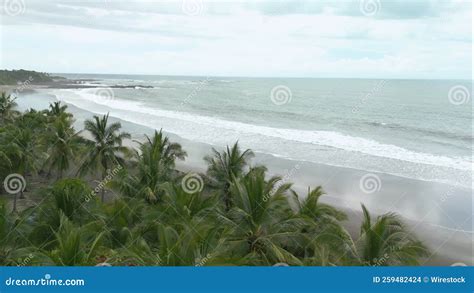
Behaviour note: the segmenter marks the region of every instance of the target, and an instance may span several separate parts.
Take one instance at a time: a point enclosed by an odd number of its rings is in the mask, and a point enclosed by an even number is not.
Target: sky
[[[274,77],[307,77],[472,79],[472,5],[470,0],[403,0],[306,1],[302,0],[284,1],[217,1],[195,0],[174,1],[104,0],[91,1],[83,0],[1,0],[0,69],[26,69],[58,73],[87,73]]]

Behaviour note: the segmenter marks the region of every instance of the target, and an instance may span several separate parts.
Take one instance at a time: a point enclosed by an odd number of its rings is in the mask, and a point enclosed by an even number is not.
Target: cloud
[[[193,5],[199,5],[198,15],[191,16],[183,10],[183,1],[164,2],[150,1],[26,1],[25,13],[17,16],[2,15],[2,29],[1,66],[8,68],[27,68],[53,72],[75,72],[198,75],[356,77],[435,78],[471,78],[472,46],[471,21],[471,4],[464,1],[400,1],[396,0],[330,1],[301,1],[214,2],[194,0]],[[378,10],[373,16],[362,13],[360,5],[363,1],[375,1]]]

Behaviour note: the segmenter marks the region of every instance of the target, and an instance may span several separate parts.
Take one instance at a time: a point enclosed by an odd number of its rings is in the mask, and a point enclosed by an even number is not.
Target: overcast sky
[[[472,63],[471,2],[467,0],[433,0],[291,1],[223,1],[215,2],[203,0],[167,1],[110,0],[92,1],[0,0],[2,4],[0,68],[15,69],[22,68],[50,72],[185,75],[308,77],[458,78],[470,79]]]

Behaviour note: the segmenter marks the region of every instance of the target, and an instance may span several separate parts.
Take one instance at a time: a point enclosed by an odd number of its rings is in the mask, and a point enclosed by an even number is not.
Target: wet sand
[[[268,167],[269,174],[282,176],[285,181],[294,183],[293,188],[303,197],[308,187],[322,185],[327,194],[322,201],[333,205],[346,212],[349,218],[344,224],[350,233],[354,236],[358,235],[362,216],[360,205],[364,203],[373,214],[382,214],[388,212],[395,212],[403,217],[407,225],[431,250],[433,255],[424,261],[424,265],[451,265],[457,263],[473,265],[473,212],[472,190],[441,183],[424,181],[401,177],[388,174],[369,172],[355,169],[291,160],[257,152],[255,157],[252,161],[253,165],[262,164]],[[204,156],[210,154],[211,145],[189,141],[173,134],[167,133],[173,141],[180,143],[189,155],[186,161],[177,163],[178,170],[185,172],[193,171],[198,172],[205,172]],[[143,134],[153,134],[153,129],[111,117],[112,120],[121,121],[124,130],[130,132],[133,138],[139,140],[143,139]],[[91,113],[70,105],[69,109],[74,115],[76,119],[75,125],[76,129],[81,129],[85,119],[90,118]],[[34,103],[36,107],[47,106],[50,100],[55,98],[36,95]],[[29,106],[33,98],[31,96],[26,99],[18,101],[20,109]]]

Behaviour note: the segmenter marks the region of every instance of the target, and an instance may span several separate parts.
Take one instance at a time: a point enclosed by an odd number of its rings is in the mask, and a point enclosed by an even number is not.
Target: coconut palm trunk
[[[105,189],[103,186],[101,189],[101,202],[104,203],[105,197]],[[102,173],[102,180],[104,180],[107,174],[105,173],[107,173],[106,170],[107,170],[105,167]]]
[[[25,199],[24,192],[25,188],[26,190],[26,185],[24,188],[20,189],[20,194],[19,198],[21,199]],[[24,175],[23,177],[25,177]]]
[[[13,213],[17,212],[17,194],[14,195],[13,206],[12,211]]]
[[[118,121],[109,125],[108,120],[109,115],[107,114],[101,117],[95,115],[92,120],[86,120],[84,129],[88,131],[92,135],[92,139],[88,143],[89,158],[82,164],[78,171],[78,174],[83,175],[90,173],[97,174],[97,168],[102,171],[102,176],[101,180],[102,182],[107,175],[108,166],[119,164],[123,161],[123,156],[127,154],[130,151],[126,147],[122,146],[123,139],[130,138],[130,134],[124,132],[120,132],[121,125]],[[103,185],[101,188],[101,199],[104,203],[105,195],[105,191]]]

